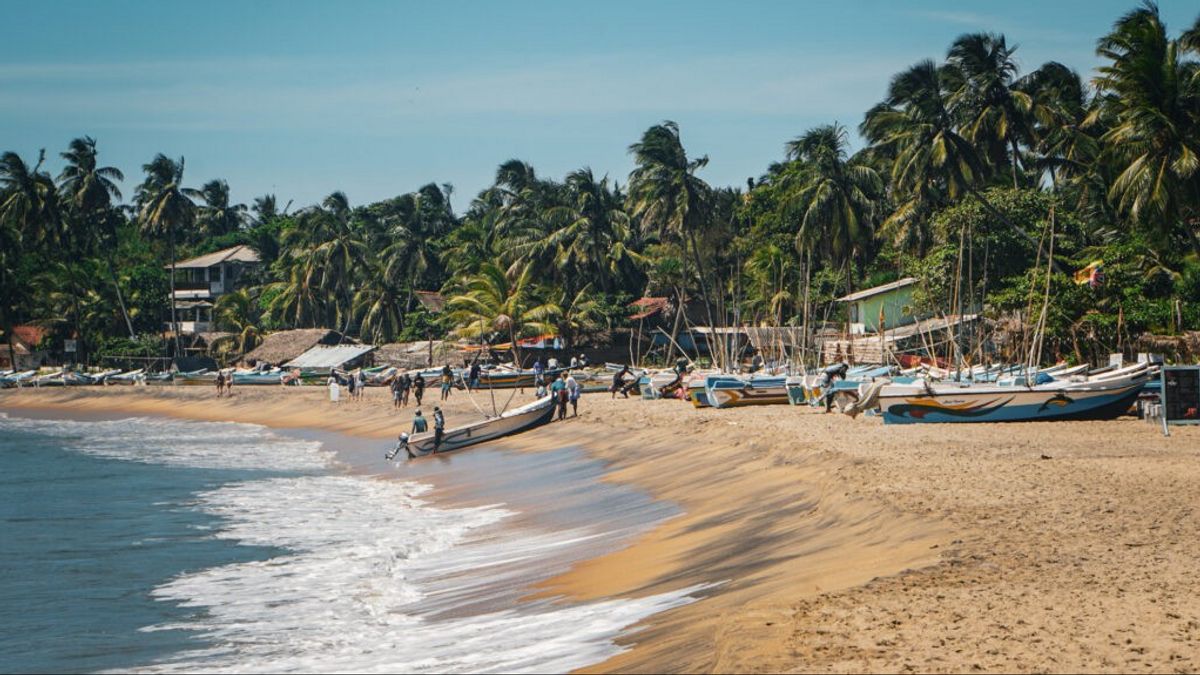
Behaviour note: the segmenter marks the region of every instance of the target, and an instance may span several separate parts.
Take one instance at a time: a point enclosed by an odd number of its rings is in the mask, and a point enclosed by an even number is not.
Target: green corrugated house
[[[880,319],[882,314],[884,329],[890,329],[914,323],[920,318],[912,313],[913,293],[917,283],[916,278],[908,277],[890,283],[857,292],[838,299],[838,302],[849,303],[849,319],[852,333],[877,333],[880,329]]]

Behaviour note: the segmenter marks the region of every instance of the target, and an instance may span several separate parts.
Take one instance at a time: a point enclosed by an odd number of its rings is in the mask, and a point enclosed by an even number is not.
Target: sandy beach
[[[606,393],[584,396],[578,418],[499,442],[499,446],[531,452],[575,446],[610,464],[606,480],[629,483],[677,505],[683,511],[624,549],[575,565],[570,571],[542,583],[537,594],[581,599],[643,595],[707,583],[703,600],[653,616],[625,639],[634,648],[589,670],[602,671],[1120,671],[1185,672],[1200,669],[1200,597],[1192,590],[1200,543],[1200,428],[1174,428],[1170,439],[1138,420],[1038,424],[884,426],[879,419],[854,419],[786,406],[701,411],[675,401],[610,400]],[[211,386],[0,391],[0,410],[47,409],[251,422],[282,428],[312,427],[380,440],[381,452],[409,421],[412,408],[394,413],[383,389],[368,389],[366,401],[332,405],[317,388],[239,387],[231,399],[215,399]],[[490,409],[489,398],[456,392],[445,407],[449,425],[478,418],[477,405]]]

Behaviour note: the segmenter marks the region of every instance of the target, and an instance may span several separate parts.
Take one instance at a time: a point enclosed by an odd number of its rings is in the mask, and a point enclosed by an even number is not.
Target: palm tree
[[[1016,86],[1018,67],[1013,55],[1017,48],[1007,46],[1005,36],[987,33],[961,35],[950,48],[944,73],[949,83],[949,102],[962,125],[963,133],[996,166],[1010,165],[1013,188],[1020,188],[1019,173],[1021,166],[1020,144],[1029,144],[1032,139],[1031,119],[1034,102],[1032,95]]]
[[[248,289],[244,288],[221,296],[215,303],[214,314],[215,322],[220,329],[233,332],[238,356],[244,355],[256,346],[261,340],[257,317],[259,313],[256,301]]]
[[[227,181],[216,179],[204,184],[198,194],[204,205],[199,209],[197,223],[207,236],[219,236],[238,231],[247,222],[247,207],[243,204],[230,204],[230,191]]]
[[[23,312],[26,297],[25,282],[18,279],[17,269],[26,251],[39,244],[61,240],[61,222],[56,189],[50,176],[41,170],[45,155],[43,150],[36,165],[31,168],[15,152],[6,152],[0,155],[0,245],[0,292],[3,314],[0,318],[0,325],[7,337],[11,361],[15,368],[14,328],[19,314]]]
[[[359,322],[359,333],[363,339],[377,344],[393,341],[403,328],[404,317],[401,310],[404,300],[403,289],[386,275],[382,265],[379,260],[372,255],[367,262],[368,273],[363,283],[354,296],[353,311]]]
[[[556,334],[555,320],[563,313],[556,304],[542,302],[535,297],[532,279],[532,267],[528,265],[506,271],[492,261],[483,265],[478,274],[463,281],[459,292],[447,301],[448,317],[455,327],[455,332],[459,337],[485,339],[497,334],[507,337],[511,343],[515,361],[519,366],[522,362],[518,339],[537,335]]]
[[[439,264],[438,243],[450,230],[455,220],[446,194],[436,185],[431,183],[424,186],[415,193],[404,195],[395,202],[395,219],[388,233],[393,242],[382,251],[383,275],[398,287],[407,286],[406,298],[403,304],[404,312],[412,311],[414,294],[424,277]]]
[[[636,263],[636,255],[630,247],[632,235],[629,216],[624,209],[620,192],[609,189],[607,177],[597,181],[590,169],[585,168],[568,174],[565,183],[567,200],[565,204],[549,207],[543,217],[553,228],[550,236],[541,241],[541,245],[554,251],[554,261],[556,268],[565,272],[567,295],[573,295],[580,278],[591,277],[602,292],[609,292],[626,269]]]
[[[868,112],[860,130],[875,146],[875,150],[891,158],[890,185],[898,209],[882,224],[885,229],[902,219],[927,218],[943,199],[956,200],[969,193],[992,215],[1036,247],[1038,242],[995,207],[979,189],[987,175],[987,166],[981,160],[972,142],[960,133],[952,105],[951,94],[959,76],[953,69],[941,68],[930,60],[924,60],[897,75],[890,82],[887,98]]]
[[[662,237],[675,237],[690,247],[710,325],[713,325],[711,304],[707,292],[706,275],[697,240],[708,226],[713,191],[695,172],[707,165],[707,156],[689,159],[681,143],[678,125],[670,120],[647,129],[640,141],[631,145],[628,151],[635,156],[636,166],[630,176],[628,197],[633,217],[640,220],[644,228]]]
[[[797,247],[801,251],[811,250],[815,242],[820,242],[834,262],[848,267],[851,260],[872,237],[875,209],[883,188],[881,179],[871,166],[847,159],[848,134],[843,126],[835,124],[815,128],[788,144],[788,158],[802,161],[806,168],[801,183],[785,200],[800,216],[800,228],[796,235]]]
[[[1109,197],[1121,213],[1165,243],[1172,236],[1181,231],[1190,237],[1192,247],[1200,253],[1200,238],[1190,221],[1200,216],[1200,82],[1200,63],[1184,58],[1195,39],[1193,30],[1180,40],[1169,39],[1156,5],[1148,3],[1118,19],[1112,31],[1098,41],[1097,54],[1106,60],[1094,81],[1098,94],[1097,116],[1109,126],[1101,139],[1118,172],[1109,189]]]
[[[569,353],[573,353],[576,342],[581,335],[592,333],[600,329],[603,323],[600,305],[593,295],[591,284],[587,284],[576,293],[565,295],[559,305],[560,309],[555,321],[557,334],[562,337],[564,349]]]
[[[170,297],[171,319],[177,355],[182,354],[179,337],[179,326],[176,315],[175,300],[175,242],[177,234],[182,228],[189,228],[194,224],[196,216],[196,206],[188,196],[192,191],[182,187],[185,161],[182,157],[176,162],[160,154],[150,163],[142,167],[148,177],[138,189],[142,202],[139,218],[144,231],[165,234],[168,240],[168,254],[170,258]]]
[[[121,199],[121,193],[116,182],[124,180],[123,172],[114,167],[98,167],[96,141],[89,136],[71,140],[68,151],[60,154],[67,163],[58,177],[59,189],[85,232],[89,243],[102,251],[108,264],[107,269],[114,287],[122,316],[131,339],[136,337],[117,276],[114,255],[117,244],[117,228],[120,221],[112,212],[112,201]]]

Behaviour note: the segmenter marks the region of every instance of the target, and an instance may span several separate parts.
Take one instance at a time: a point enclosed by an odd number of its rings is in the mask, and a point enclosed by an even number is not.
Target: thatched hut
[[[266,363],[277,365],[291,361],[313,347],[319,345],[334,345],[358,342],[330,329],[312,328],[281,331],[267,335],[259,346],[245,355],[242,360],[249,365],[255,365],[259,363]]]
[[[1140,351],[1167,355],[1171,361],[1179,363],[1187,363],[1200,360],[1200,331],[1189,331],[1177,336],[1168,336],[1149,334],[1142,334],[1136,341],[1136,346]]]

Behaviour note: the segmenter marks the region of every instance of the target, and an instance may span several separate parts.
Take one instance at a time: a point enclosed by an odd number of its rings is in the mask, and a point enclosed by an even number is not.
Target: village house
[[[213,331],[212,310],[218,298],[241,287],[243,278],[261,263],[258,254],[248,246],[240,245],[181,261],[175,263],[175,290],[173,300],[181,334],[193,334]]]

